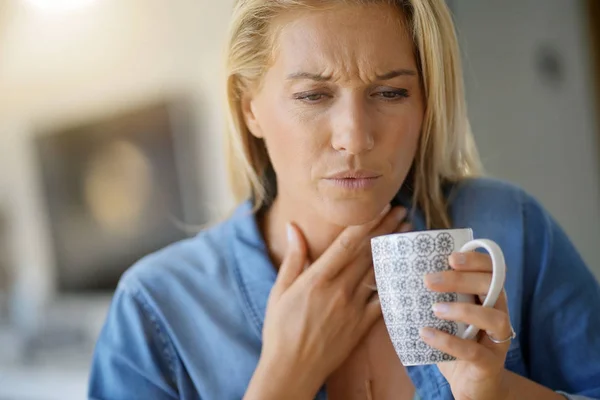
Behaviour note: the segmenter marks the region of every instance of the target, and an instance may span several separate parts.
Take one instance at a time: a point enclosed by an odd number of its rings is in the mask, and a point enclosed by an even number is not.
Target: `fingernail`
[[[464,265],[466,262],[466,257],[464,253],[455,252],[457,253],[453,253],[452,257],[453,257],[454,262],[459,265]]]
[[[287,237],[288,243],[292,243],[295,239],[295,233],[294,229],[290,223],[287,223],[286,227],[287,231]]]
[[[426,276],[426,278],[427,282],[431,284],[438,284],[443,282],[443,276],[440,274],[430,274]]]
[[[449,305],[448,305],[444,303],[437,303],[432,306],[433,311],[438,314],[444,314],[448,312],[449,310]]]
[[[424,339],[431,339],[435,337],[435,332],[433,329],[429,328],[422,328],[419,330],[420,336]]]

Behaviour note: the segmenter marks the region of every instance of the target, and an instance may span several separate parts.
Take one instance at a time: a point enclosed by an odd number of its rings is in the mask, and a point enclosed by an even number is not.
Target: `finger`
[[[404,223],[401,223],[397,231],[399,233],[404,233],[412,231],[413,228],[411,223],[407,222],[402,222]]]
[[[506,332],[501,333],[497,333],[492,330],[483,329],[486,331],[481,335],[480,343],[493,350],[500,349],[505,352],[509,350],[506,348],[510,346],[510,342],[502,343],[496,343],[491,340],[488,335],[489,335],[498,340],[503,340],[511,337],[513,330],[512,324],[510,320],[510,316],[506,291],[503,289],[500,294],[499,298],[494,306],[494,309],[505,314],[508,319],[509,326]]]
[[[461,252],[454,252],[449,258],[449,263],[452,268],[460,271],[483,272],[493,272],[493,266],[491,258],[488,253],[470,252],[459,253]]]
[[[485,296],[489,290],[492,278],[491,273],[471,272],[446,271],[435,273],[425,275],[425,284],[430,290],[438,292],[452,292]]]
[[[360,325],[361,332],[367,332],[370,327],[381,318],[382,314],[381,304],[380,303],[378,294],[376,294],[364,305],[364,314],[362,319]]]
[[[497,360],[497,356],[493,351],[477,342],[476,341],[463,339],[432,328],[421,328],[420,335],[424,342],[433,347],[443,352],[455,357],[459,360],[467,361],[476,364],[481,368],[496,368]]]
[[[282,263],[279,269],[276,281],[273,288],[272,292],[274,296],[278,296],[285,292],[303,271],[307,261],[307,247],[303,236],[299,229],[294,224],[290,223],[287,226],[287,234],[288,240],[286,252]]]
[[[391,206],[388,204],[375,220],[363,225],[347,227],[338,235],[334,241],[321,256],[318,261],[318,265],[313,266],[310,273],[321,274],[326,279],[331,278],[337,274],[355,255],[355,250],[371,230],[381,222],[389,213]]]
[[[388,234],[395,233],[399,232],[402,226],[408,224],[410,227],[410,224],[406,223],[405,219],[407,215],[407,210],[403,207],[395,207],[383,221],[370,232],[369,239],[375,237]],[[370,240],[369,243],[370,246]]]
[[[404,219],[406,215],[406,210],[402,208],[398,208],[391,211],[387,217],[368,235],[362,241],[359,246],[358,253],[355,260],[341,270],[339,274],[340,278],[351,292],[355,292],[357,287],[360,283],[367,271],[372,268],[372,257],[370,241],[371,237],[392,233],[398,229],[399,221]]]
[[[494,308],[507,314],[508,315],[510,315],[509,311],[507,295],[505,290],[503,289],[500,294],[496,303],[494,306]]]
[[[393,213],[390,212],[389,204],[375,220],[363,225],[355,226],[351,226],[344,229],[322,255],[319,260],[318,265],[313,266],[311,273],[322,275],[323,279],[331,279],[336,276],[342,270],[356,257],[358,251],[365,249],[365,242],[372,230],[380,224],[387,218],[393,218]]]
[[[364,276],[360,283],[357,287],[355,293],[355,297],[359,303],[363,304],[368,301],[371,297],[377,290],[374,271],[373,267],[371,266]]]
[[[433,310],[436,316],[441,319],[462,322],[469,325],[474,325],[496,338],[505,338],[510,336],[512,331],[510,320],[507,313],[494,308],[484,307],[474,304],[457,302],[455,303],[438,303],[433,305]],[[508,348],[508,341],[504,347]],[[496,345],[501,347],[503,345]]]

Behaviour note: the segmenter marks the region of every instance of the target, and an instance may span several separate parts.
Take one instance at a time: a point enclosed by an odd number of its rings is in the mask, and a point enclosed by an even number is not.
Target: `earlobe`
[[[261,129],[255,111],[254,104],[254,100],[249,94],[245,94],[242,98],[241,103],[242,112],[245,123],[252,135],[258,138],[263,138]]]

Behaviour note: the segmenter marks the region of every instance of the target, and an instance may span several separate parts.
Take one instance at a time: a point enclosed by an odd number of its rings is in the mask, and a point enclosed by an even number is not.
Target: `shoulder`
[[[467,178],[450,186],[448,193],[448,198],[451,203],[458,203],[468,201],[491,201],[494,203],[509,203],[522,202],[527,195],[525,191],[520,187],[512,183],[506,181],[490,178]]]
[[[517,185],[500,180],[485,178],[466,179],[456,184],[449,190],[448,199],[450,216],[454,227],[468,227],[472,228],[476,237],[486,237],[495,241],[505,248],[516,254],[525,254],[525,252],[539,252],[548,242],[556,229],[557,225],[550,215],[536,198]]]
[[[538,220],[547,218],[546,212],[538,200],[519,186],[505,181],[489,178],[468,178],[451,186],[448,192],[448,200],[451,212],[457,217],[462,217],[468,214],[485,218],[490,218],[494,220],[503,219],[505,222],[515,218],[519,220],[528,219],[531,223],[532,219]]]
[[[227,284],[218,282],[227,282],[227,262],[222,247],[217,243],[223,243],[231,221],[227,220],[190,238],[172,244],[141,259],[128,269],[121,278],[96,345],[90,376],[89,391],[99,398],[131,397],[134,389],[140,398],[157,398],[161,392],[177,398],[177,386],[181,383],[182,355],[206,344],[199,342],[199,333],[206,325],[206,308],[215,303],[215,296],[228,289]],[[189,332],[196,332],[193,336],[195,342],[190,342]],[[180,343],[185,343],[185,348],[180,348]]]
[[[231,237],[234,233],[235,224],[239,222],[240,217],[238,211],[229,218],[203,230],[194,236],[171,244],[142,258],[129,268],[120,279],[119,285],[134,295],[142,291],[153,296],[186,291],[196,291],[209,292],[227,284],[229,276],[229,268],[232,258],[232,248],[226,244],[232,242]]]

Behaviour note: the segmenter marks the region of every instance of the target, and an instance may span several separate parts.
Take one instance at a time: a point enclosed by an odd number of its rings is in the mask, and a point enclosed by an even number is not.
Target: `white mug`
[[[487,239],[473,240],[473,233],[471,229],[449,229],[447,230],[422,231],[385,235],[371,239],[372,254],[377,288],[387,329],[397,354],[404,366],[432,364],[455,359],[451,356],[427,345],[419,336],[419,329],[423,327],[432,327],[466,339],[472,339],[479,333],[479,328],[452,321],[441,320],[434,315],[432,309],[433,304],[440,302],[475,302],[475,296],[459,293],[437,293],[425,288],[423,279],[426,274],[450,270],[448,259],[453,252],[465,252],[483,248],[490,254],[493,266],[493,276],[489,291],[482,305],[486,307],[493,307],[502,291],[504,286],[506,270],[503,253],[496,243]]]

